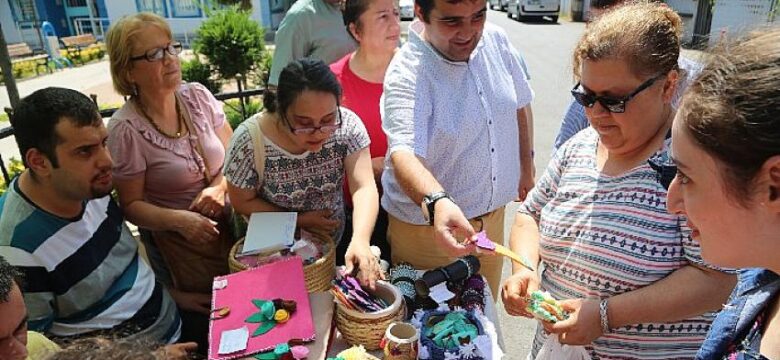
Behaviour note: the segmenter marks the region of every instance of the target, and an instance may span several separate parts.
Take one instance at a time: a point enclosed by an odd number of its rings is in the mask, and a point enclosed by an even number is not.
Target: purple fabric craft
[[[476,234],[476,244],[479,248],[492,251],[495,251],[496,247],[495,243],[494,243],[489,239],[488,238],[485,231],[482,231]]]

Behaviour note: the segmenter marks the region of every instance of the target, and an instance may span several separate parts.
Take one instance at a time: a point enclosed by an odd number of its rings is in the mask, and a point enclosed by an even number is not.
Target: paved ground
[[[531,85],[535,93],[535,99],[532,105],[534,116],[534,136],[535,160],[538,176],[542,173],[550,157],[553,141],[560,125],[561,118],[571,99],[569,92],[572,86],[571,52],[584,28],[584,24],[562,21],[556,24],[548,22],[522,23],[507,18],[505,12],[489,10],[488,21],[502,27],[508,34],[511,42],[521,53],[527,64],[531,78]],[[536,324],[533,320],[508,316],[499,302],[499,316],[507,355],[505,359],[513,360],[524,359],[529,353]],[[517,206],[516,202],[508,208],[506,221],[506,234],[509,235],[509,227],[513,219],[512,215]],[[510,273],[509,263],[505,263],[504,278],[508,277]]]
[[[536,94],[536,98],[533,104],[535,142],[537,173],[542,172],[549,159],[553,141],[558,129],[562,115],[570,100],[568,92],[572,86],[571,65],[571,51],[583,30],[583,24],[563,21],[558,24],[544,22],[527,24],[508,19],[505,13],[489,10],[488,21],[505,29],[513,45],[520,50],[526,61],[532,78],[531,84]],[[108,62],[104,61],[18,82],[18,86],[22,97],[45,86],[58,86],[76,89],[88,94],[93,93],[98,95],[99,103],[121,103],[123,98],[112,91]],[[535,321],[510,317],[503,310],[503,306],[499,303],[499,313],[507,359],[524,359],[528,353],[535,326]],[[11,138],[0,141],[0,152],[5,160],[10,156],[18,156],[15,142]],[[0,107],[8,106],[7,94],[4,87],[0,87]],[[507,214],[512,214],[517,204],[512,204]],[[506,220],[507,227],[511,223],[512,217],[508,216]],[[509,273],[509,267],[506,263],[505,278]],[[0,127],[7,126],[7,123],[0,123]]]

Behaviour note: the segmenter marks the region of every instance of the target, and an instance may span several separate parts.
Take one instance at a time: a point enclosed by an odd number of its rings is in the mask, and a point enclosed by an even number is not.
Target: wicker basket
[[[306,287],[309,293],[328,291],[335,276],[336,258],[335,244],[328,238],[313,233],[312,241],[317,243],[318,247],[325,249],[323,257],[308,265],[304,266],[304,274]],[[236,259],[236,253],[238,248],[242,246],[244,239],[242,238],[232,247],[229,257],[229,269],[233,273],[246,270],[247,266]],[[260,254],[256,256],[262,257],[265,254]]]
[[[387,282],[383,281],[379,281],[376,285],[376,290],[370,292],[386,301],[390,306],[377,312],[369,313],[364,313],[349,309],[337,302],[336,311],[336,325],[342,336],[350,345],[362,345],[368,350],[376,350],[381,348],[380,344],[389,325],[394,322],[403,320],[404,316],[405,306],[403,306],[403,296],[398,288]]]

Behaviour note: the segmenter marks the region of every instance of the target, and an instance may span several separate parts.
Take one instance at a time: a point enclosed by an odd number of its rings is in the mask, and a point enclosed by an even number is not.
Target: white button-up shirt
[[[382,124],[388,138],[388,150],[385,170],[382,176],[383,194],[382,205],[391,215],[407,223],[425,224],[419,205],[411,200],[399,185],[390,157],[395,151],[408,151],[415,154],[458,204],[467,218],[472,218],[502,207],[516,198],[520,175],[517,111],[531,102],[534,94],[527,81],[518,51],[510,44],[504,31],[486,22],[481,39],[467,62],[456,62],[445,59],[426,41],[421,38],[423,23],[416,21],[409,26],[409,40],[394,57],[386,73],[384,84]]]

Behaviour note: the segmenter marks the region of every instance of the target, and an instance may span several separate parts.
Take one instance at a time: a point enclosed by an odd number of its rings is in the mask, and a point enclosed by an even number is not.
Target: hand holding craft
[[[368,241],[359,241],[353,237],[345,255],[345,262],[346,264],[345,273],[349,274],[353,274],[357,268],[358,271],[356,276],[362,285],[367,286],[373,290],[376,288],[376,281],[386,279],[381,269],[378,258],[372,252]]]
[[[506,280],[502,288],[502,299],[507,313],[513,316],[521,316],[529,318],[533,317],[533,314],[526,310],[529,299],[529,295],[539,289],[539,279],[538,274],[525,268],[522,268]]]
[[[568,314],[568,318],[564,320],[553,323],[542,322],[546,331],[558,335],[560,343],[568,345],[586,345],[603,335],[600,320],[599,306],[600,302],[598,299],[568,299],[559,302],[560,307]]]
[[[435,215],[433,219],[434,235],[435,242],[445,250],[450,255],[458,257],[467,255],[471,253],[475,250],[474,237],[477,234],[459,207],[448,198],[443,198],[435,203]],[[456,233],[462,235],[467,240],[461,243],[455,237]]]

